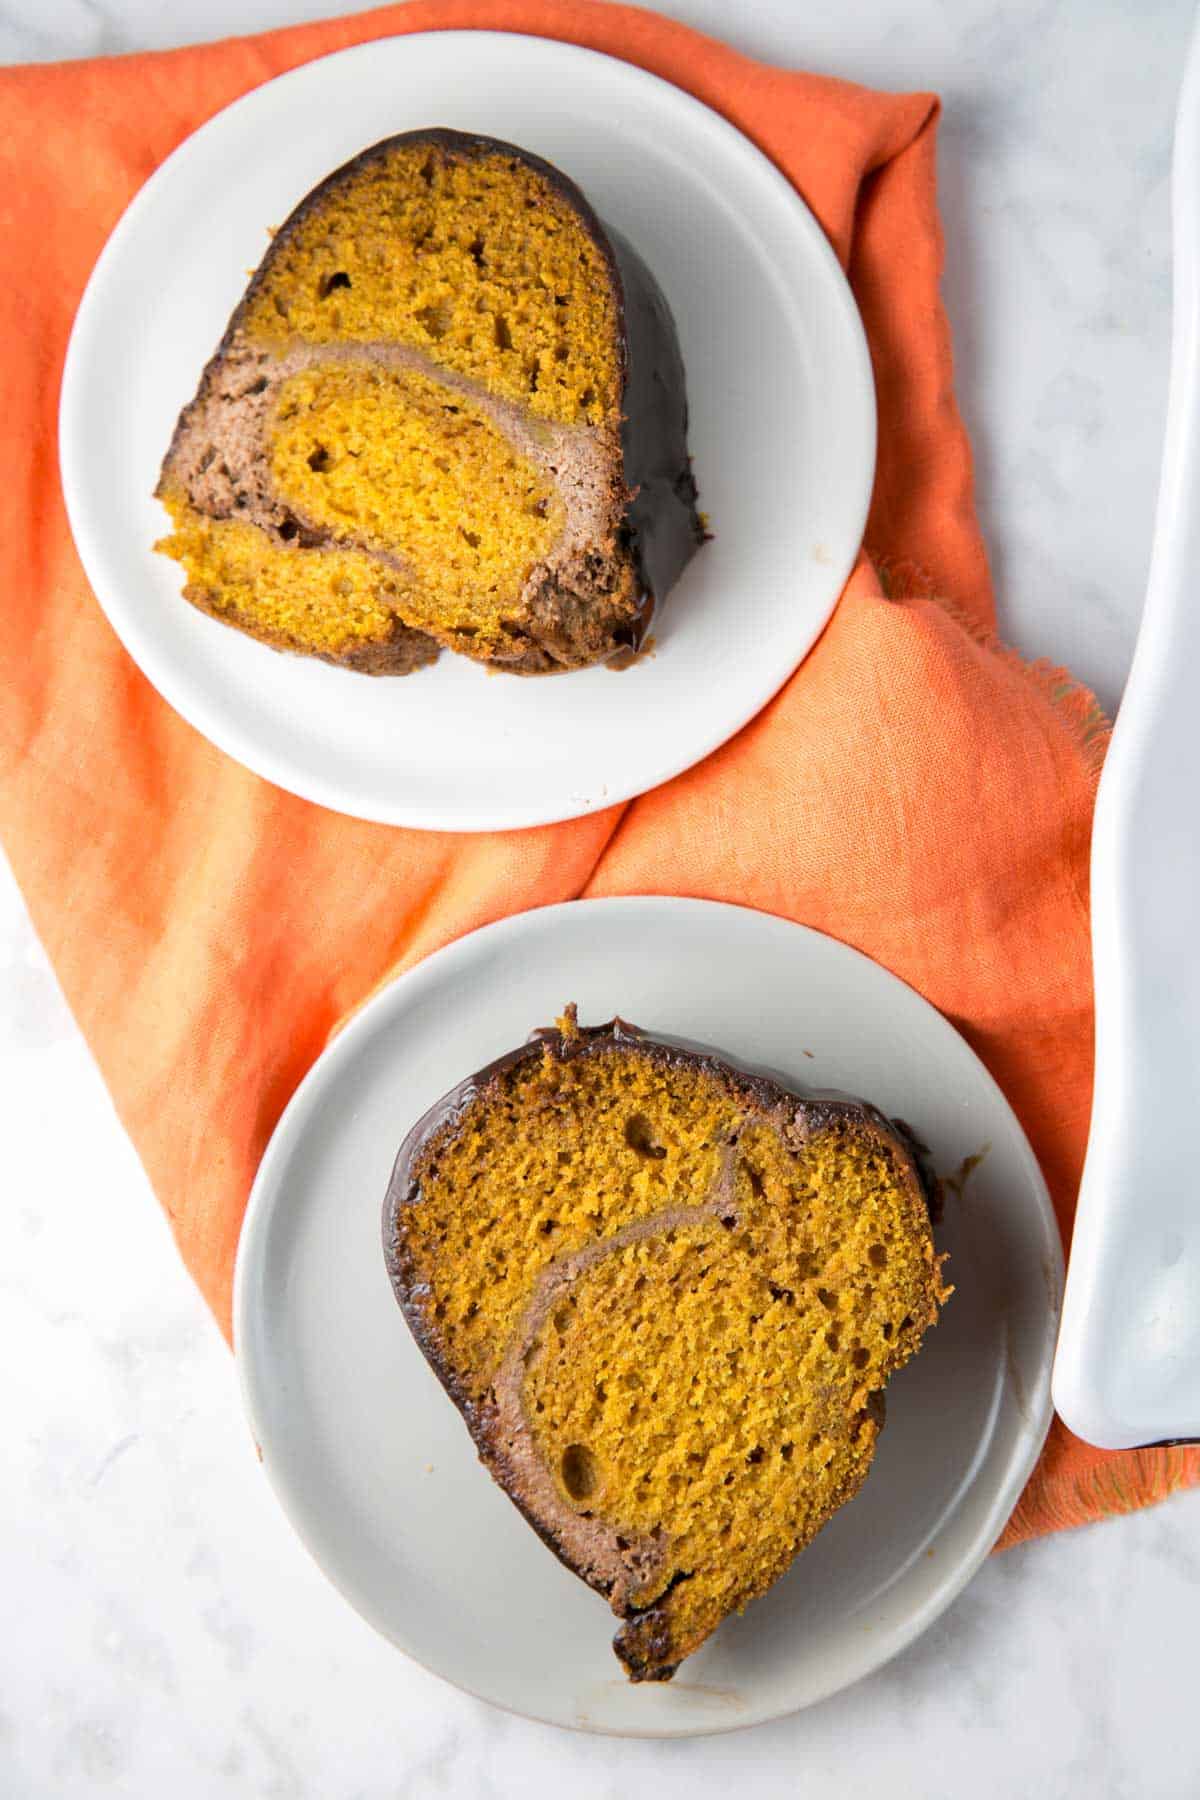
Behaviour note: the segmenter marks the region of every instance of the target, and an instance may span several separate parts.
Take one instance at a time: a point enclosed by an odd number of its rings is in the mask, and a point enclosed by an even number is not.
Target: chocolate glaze
[[[538,1535],[565,1565],[608,1597],[616,1613],[627,1621],[614,1640],[614,1649],[632,1681],[671,1679],[679,1663],[671,1659],[670,1620],[665,1606],[669,1591],[644,1608],[630,1601],[628,1584],[580,1563],[551,1521],[537,1515],[521,1490],[501,1439],[496,1402],[478,1402],[466,1391],[444,1355],[421,1305],[428,1292],[409,1261],[401,1220],[402,1210],[422,1203],[418,1163],[435,1138],[455,1129],[476,1101],[517,1067],[548,1054],[562,1062],[632,1046],[661,1067],[701,1070],[733,1086],[742,1105],[772,1115],[783,1128],[804,1136],[842,1118],[868,1127],[909,1165],[933,1220],[939,1187],[919,1140],[905,1123],[890,1120],[873,1105],[835,1090],[801,1089],[787,1080],[737,1061],[694,1039],[648,1035],[619,1016],[599,1026],[578,1027],[573,1006],[568,1006],[566,1032],[557,1026],[535,1029],[524,1042],[458,1082],[416,1121],[401,1144],[382,1206],[383,1253],[394,1294],[420,1350],[462,1414],[482,1460]],[[705,1202],[718,1213],[731,1199],[716,1193]]]
[[[697,491],[687,447],[688,413],[684,365],[673,318],[658,282],[630,244],[611,227],[604,227],[615,258],[621,293],[626,354],[622,436],[626,483],[632,493],[627,518],[645,597],[633,649],[644,642],[656,601],[666,595],[706,537],[696,509]]]

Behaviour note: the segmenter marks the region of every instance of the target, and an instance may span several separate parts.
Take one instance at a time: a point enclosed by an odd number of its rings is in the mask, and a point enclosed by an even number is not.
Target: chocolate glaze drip
[[[633,495],[626,516],[645,596],[634,648],[644,640],[656,600],[668,592],[706,537],[696,509],[697,491],[687,447],[688,413],[684,365],[674,321],[660,286],[638,254],[618,232],[605,225],[622,289],[627,362],[623,404],[622,443],[627,484]]]

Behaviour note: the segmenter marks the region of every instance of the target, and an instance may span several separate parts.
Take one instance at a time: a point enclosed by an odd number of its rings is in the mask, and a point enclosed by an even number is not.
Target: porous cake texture
[[[272,644],[373,673],[406,673],[448,648],[495,666],[533,674],[626,657],[641,644],[653,601],[663,596],[703,537],[687,452],[683,367],[668,307],[644,264],[600,224],[579,191],[552,167],[510,145],[442,130],[387,139],[330,176],[302,202],[276,235],[177,426],[157,487],[174,529],[157,547],[184,565],[186,597],[207,612]]]
[[[608,1599],[623,1622],[613,1646],[632,1680],[667,1680],[724,1618],[764,1592],[865,1480],[883,1421],[887,1380],[915,1354],[947,1294],[930,1226],[930,1184],[910,1134],[863,1101],[796,1093],[707,1051],[650,1038],[619,1021],[584,1031],[570,1008],[557,1025],[454,1089],[412,1130],[401,1149],[384,1206],[384,1248],[395,1291],[419,1344],[464,1417],[484,1463],[559,1557]]]

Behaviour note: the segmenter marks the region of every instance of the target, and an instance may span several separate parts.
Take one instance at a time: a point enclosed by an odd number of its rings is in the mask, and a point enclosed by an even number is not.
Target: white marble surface
[[[277,1514],[241,1422],[231,1361],[178,1264],[167,1230],[6,876],[0,876],[0,1332],[8,1447],[0,1463],[0,1796],[222,1797],[501,1796],[558,1792],[589,1800],[646,1793],[877,1796],[1038,1796],[1121,1800],[1200,1795],[1195,1626],[1200,1599],[1200,1495],[995,1558],[937,1626],[891,1668],[812,1713],[748,1734],[670,1747],[592,1740],[525,1724],[454,1694],[377,1642],[322,1581]],[[1147,559],[1165,383],[1169,296],[1167,209],[1169,118],[1191,7],[1179,1],[806,0],[682,0],[667,8],[754,53],[890,87],[933,86],[946,98],[941,188],[947,232],[947,295],[1006,635],[1026,651],[1069,663],[1115,705],[1132,648]],[[337,0],[0,0],[0,57],[22,61],[160,46],[330,12]]]

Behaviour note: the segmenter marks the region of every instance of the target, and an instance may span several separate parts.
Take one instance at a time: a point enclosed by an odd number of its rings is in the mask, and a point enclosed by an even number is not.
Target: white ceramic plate
[[[1116,1450],[1165,1441],[1200,1441],[1200,1210],[1196,1203],[1194,1127],[1200,1104],[1200,964],[1193,939],[1200,910],[1200,819],[1193,799],[1200,773],[1192,678],[1200,653],[1200,622],[1195,591],[1200,540],[1200,39],[1196,23],[1177,112],[1172,193],[1175,262],[1172,365],[1154,547],[1137,649],[1099,784],[1093,833],[1090,881],[1096,1013],[1095,1074],[1090,1134],[1077,1211],[1054,1385],[1055,1404],[1070,1428],[1091,1443]]]
[[[235,1338],[249,1420],[280,1501],[319,1564],[365,1618],[423,1665],[480,1697],[539,1720],[600,1731],[671,1736],[735,1729],[803,1707],[878,1667],[929,1624],[960,1590],[998,1536],[1035,1460],[1050,1421],[1049,1380],[1062,1277],[1058,1235],[1038,1165],[1001,1092],[954,1029],[910,989],[861,955],[813,931],[749,910],[681,899],[627,898],[580,902],[527,913],[463,938],[383,990],[344,1030],[309,1074],[282,1119],[260,1168],[241,1239],[235,1295]],[[616,1623],[605,1604],[554,1559],[479,1465],[464,1426],[413,1342],[390,1288],[381,1247],[381,1205],[396,1151],[410,1124],[450,1085],[550,1020],[573,998],[585,1023],[621,1014],[647,1027],[706,1041],[803,1083],[863,1093],[922,1132],[943,1173],[990,1145],[961,1202],[951,1194],[939,1235],[957,1291],[919,1357],[889,1388],[887,1424],[869,1482],[766,1596],[722,1627],[667,1686],[627,1684],[608,1644]]]
[[[125,646],[167,701],[219,747],[280,786],[339,811],[389,823],[458,830],[531,826],[599,809],[657,785],[711,752],[760,710],[806,653],[832,609],[859,545],[873,476],[875,419],[869,356],[852,296],[820,227],[779,171],[725,120],[677,89],[624,63],[586,50],[513,34],[445,32],[382,40],[314,62],[257,89],[208,122],[165,162],[130,206],[97,264],[78,314],[64,373],[60,426],[62,474],[71,525],[89,580]],[[657,654],[619,675],[602,668],[536,681],[494,676],[452,654],[413,678],[379,681],[274,652],[202,616],[179,599],[180,569],[150,550],[167,521],[151,494],[172,427],[275,225],[318,180],[362,148],[393,133],[439,124],[515,140],[563,168],[648,260],[674,307],[688,370],[693,460],[714,536],[654,620]]]

